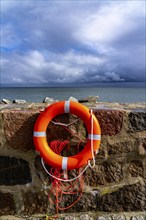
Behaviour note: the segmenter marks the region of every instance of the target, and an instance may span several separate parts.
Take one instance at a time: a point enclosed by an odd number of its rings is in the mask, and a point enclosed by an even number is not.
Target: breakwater
[[[111,219],[144,220],[146,216],[145,212],[146,210],[146,116],[144,103],[140,104],[97,103],[87,103],[88,107],[92,107],[101,127],[102,137],[101,145],[99,153],[96,157],[96,165],[94,169],[88,169],[84,174],[84,185],[83,194],[79,202],[70,209],[60,213],[60,219]],[[1,104],[0,121],[1,142],[0,151],[0,219],[16,219],[43,219],[46,213],[53,216],[54,212],[52,205],[49,202],[45,186],[51,184],[49,178],[46,174],[41,165],[39,155],[36,154],[33,142],[33,127],[39,112],[49,105],[48,103],[23,103],[21,104]],[[77,142],[76,138],[71,135],[58,126],[50,124],[48,128],[48,137],[49,141],[59,138],[68,139],[73,147]],[[72,125],[72,130],[82,137],[85,133],[85,128],[81,120]],[[73,118],[66,115],[62,115],[58,118],[65,123],[70,123]],[[73,196],[68,196],[66,203],[69,203]]]

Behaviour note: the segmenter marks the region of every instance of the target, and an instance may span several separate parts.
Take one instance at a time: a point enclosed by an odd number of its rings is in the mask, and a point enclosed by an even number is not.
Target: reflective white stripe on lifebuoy
[[[101,135],[97,135],[93,134],[92,136],[92,134],[88,134],[88,139],[92,139],[93,137],[93,140],[101,140]]]
[[[65,101],[64,110],[65,113],[70,113],[70,101]]]
[[[68,158],[69,157],[63,157],[62,162],[62,170],[67,170]]]
[[[45,137],[46,136],[46,132],[42,132],[34,131],[33,136],[36,137]]]

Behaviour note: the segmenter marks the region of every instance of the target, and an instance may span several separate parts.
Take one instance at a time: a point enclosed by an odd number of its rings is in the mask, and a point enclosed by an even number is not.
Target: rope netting
[[[46,216],[46,220],[52,219],[54,218],[58,218],[58,216],[59,210],[63,211],[70,208],[76,204],[80,199],[82,195],[84,182],[83,173],[83,168],[80,168],[76,171],[71,171],[70,170],[69,174],[67,170],[63,171],[63,170],[52,167],[48,171],[42,159],[42,164],[45,170],[49,175],[51,179],[51,188],[49,189],[48,198],[51,204],[55,205],[56,212],[56,216],[52,217]],[[70,148],[70,144],[68,140],[52,140],[49,145],[52,151],[59,155],[63,154],[63,151],[69,152],[71,150]],[[69,126],[78,121],[79,119],[75,120],[75,121],[68,124],[66,124],[59,122],[55,117],[54,121],[50,121],[55,125],[60,125],[72,135],[76,137],[79,141],[78,141],[76,149],[77,153],[80,151],[80,146],[82,142],[85,142],[82,138],[78,136],[75,132],[70,129]],[[71,195],[75,198],[73,202],[72,202],[68,205],[64,207],[63,204],[69,195]],[[77,177],[71,179],[71,181],[68,179],[69,175],[74,175],[75,173],[76,172],[77,176]]]
[[[47,214],[46,216],[46,220],[52,219],[54,218],[58,218],[58,215],[59,211],[63,211],[70,208],[76,204],[80,199],[82,195],[84,182],[83,174],[88,167],[94,168],[95,164],[95,158],[93,150],[93,141],[91,137],[91,149],[93,162],[92,166],[89,160],[88,163],[86,167],[71,171],[63,170],[57,168],[51,167],[48,172],[48,170],[45,165],[43,159],[41,160],[43,168],[45,169],[46,173],[48,173],[50,177],[51,181],[51,188],[49,189],[48,198],[51,204],[55,205],[56,212],[56,216],[50,218]],[[62,155],[63,151],[67,152],[71,151],[71,146],[68,140],[54,140],[49,143],[50,148],[53,151],[57,154]],[[85,143],[85,140],[78,135],[72,130],[68,127],[74,123],[76,123],[79,119],[75,120],[75,121],[68,124],[66,124],[59,122],[55,117],[54,121],[50,121],[55,125],[59,125],[63,127],[66,130],[73,136],[75,136],[78,140],[78,141],[76,149],[77,153],[79,153],[81,146],[81,144]],[[69,195],[73,195],[74,199],[70,204],[65,206],[66,197],[68,198]],[[93,125],[92,109],[91,111],[91,129],[92,135]],[[73,178],[69,179],[69,176],[73,176]],[[75,173],[78,176],[74,177]],[[73,198],[68,199],[71,201]]]
[[[59,210],[65,210],[70,208],[78,202],[81,197],[82,193],[83,185],[83,176],[81,176],[81,177],[73,181],[69,182],[62,182],[62,181],[51,177],[52,188],[51,186],[51,188],[48,196],[51,203],[55,204],[56,208],[56,212],[58,215]],[[68,141],[55,141],[51,142],[50,148],[56,153],[60,154],[67,145],[67,149],[68,147]],[[51,167],[50,172],[53,175],[58,178],[68,180],[68,175],[67,171],[65,171],[55,168]],[[61,207],[61,204],[65,198],[62,197],[66,195],[76,195],[77,197],[75,201],[66,207]],[[52,200],[51,195],[55,195],[55,200]],[[80,173],[81,168],[77,171]]]

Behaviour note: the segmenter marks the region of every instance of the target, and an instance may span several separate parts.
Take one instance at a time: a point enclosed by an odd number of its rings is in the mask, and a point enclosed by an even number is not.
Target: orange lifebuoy
[[[100,143],[101,138],[101,134],[100,127],[98,121],[94,115],[93,116],[93,129],[91,129],[91,116],[90,111],[87,107],[79,103],[70,101],[61,101],[53,104],[47,107],[43,113],[42,111],[36,121],[34,128],[34,135],[33,133],[34,144],[36,148],[40,153],[41,157],[45,160],[45,162],[54,167],[65,170],[70,170],[79,168],[87,164],[90,159],[92,159],[91,144],[91,138],[93,142],[93,150],[95,154],[98,151]],[[74,156],[64,157],[57,154],[51,150],[47,142],[46,136],[46,132],[48,125],[54,117],[64,113],[68,113],[73,114],[77,116],[82,119],[83,123],[84,122],[88,133],[87,142],[85,145],[83,150]],[[91,135],[91,130],[92,130],[93,133]]]

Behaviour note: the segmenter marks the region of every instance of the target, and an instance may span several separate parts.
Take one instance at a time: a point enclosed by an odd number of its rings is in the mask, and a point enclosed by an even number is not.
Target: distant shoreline
[[[29,85],[29,86],[24,84],[24,85],[12,85],[5,84],[7,85],[1,85],[1,89],[6,88],[82,88],[99,87],[121,87],[125,88],[126,87],[137,88],[142,87],[146,87],[146,81],[144,82],[105,82],[93,83],[75,83],[57,84],[48,85],[44,84],[38,85]]]

